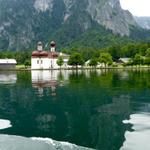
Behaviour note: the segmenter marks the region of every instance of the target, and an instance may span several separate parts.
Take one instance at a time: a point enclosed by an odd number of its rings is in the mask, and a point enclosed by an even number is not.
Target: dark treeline
[[[95,58],[99,58],[101,52],[102,53],[106,52],[109,53],[112,57],[113,61],[115,61],[120,58],[123,57],[128,57],[133,59],[138,56],[136,55],[143,57],[147,55],[147,56],[150,54],[146,54],[150,52],[150,43],[146,43],[142,42],[143,43],[129,43],[125,45],[115,45],[103,48],[98,49],[94,48],[86,47],[74,47],[66,49],[62,49],[62,52],[67,53],[71,55],[74,53],[79,53],[82,55],[84,62],[88,60],[89,59]],[[1,51],[0,53],[0,57],[1,59],[8,58],[12,58],[16,59],[18,64],[30,64],[31,62],[31,57],[32,51],[28,50],[30,51],[25,50],[27,51]]]
[[[0,54],[0,59],[6,59],[6,58],[10,59],[14,58],[12,59],[16,59],[18,65],[19,64],[30,65],[31,63],[31,53],[33,52],[29,51],[1,51]]]
[[[107,47],[98,49],[89,48],[81,47],[74,47],[70,49],[66,50],[66,49],[62,51],[67,53],[70,54],[74,53],[76,52],[81,53],[85,61],[86,60],[90,59],[94,57],[99,57],[100,53],[105,52],[106,52],[110,53],[114,61],[122,57],[124,57],[135,58],[133,57],[137,54],[140,54],[141,56],[145,56],[146,54],[147,49],[150,48],[150,43],[146,43],[142,42],[143,43],[139,43],[135,42],[137,43],[129,43],[125,45],[116,45],[118,44],[111,46]]]
[[[140,54],[141,56],[145,56],[146,54],[147,49],[149,49],[150,47],[150,43],[129,43],[129,44],[122,46],[118,46],[118,45],[110,47],[107,49],[105,50],[107,51],[112,55],[113,59],[114,60],[115,60],[121,57],[125,57],[134,58],[136,54]]]

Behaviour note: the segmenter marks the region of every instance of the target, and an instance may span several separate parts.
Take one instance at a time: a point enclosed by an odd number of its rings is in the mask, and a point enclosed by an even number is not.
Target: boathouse
[[[17,63],[15,59],[0,59],[0,70],[8,70],[15,69]]]

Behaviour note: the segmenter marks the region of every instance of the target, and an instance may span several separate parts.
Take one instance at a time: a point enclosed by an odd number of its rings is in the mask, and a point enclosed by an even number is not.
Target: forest
[[[131,60],[132,60],[130,65],[135,64],[150,64],[150,43],[148,42],[138,42],[140,43],[134,42],[136,43],[130,43],[122,45],[116,44],[115,45],[103,48],[98,48],[78,47],[73,47],[69,49],[62,49],[61,52],[69,54],[71,56],[70,59],[80,59],[82,65],[83,63],[90,59],[91,61],[91,65],[95,64],[95,65],[103,59],[99,58],[103,55],[108,58],[109,56],[109,62],[111,62],[111,58],[113,62],[118,60],[120,58],[131,58]],[[22,65],[21,64],[25,65],[30,66],[31,62],[31,56],[32,52],[33,51],[29,50],[20,51],[1,51],[0,54],[0,59],[11,58],[17,59],[16,60],[18,65]],[[74,55],[81,55],[76,58],[73,57],[77,57]],[[69,63],[72,64],[72,60],[70,60]]]

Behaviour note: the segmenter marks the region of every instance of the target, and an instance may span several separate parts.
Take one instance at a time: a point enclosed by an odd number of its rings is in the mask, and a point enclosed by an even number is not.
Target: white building
[[[96,66],[96,68],[106,67],[105,66],[105,64],[103,63],[98,62]],[[89,65],[90,63],[90,59],[85,62],[85,67],[87,68],[91,68],[93,67]]]
[[[14,69],[15,69],[17,63],[15,59],[0,59],[0,70]]]
[[[119,58],[118,63],[120,63],[125,64],[130,62],[131,58]]]
[[[56,45],[56,44],[53,40],[50,44],[51,48],[50,46],[50,51],[45,51],[43,50],[43,46],[41,42],[38,42],[37,46],[37,50],[32,52],[31,63],[31,69],[59,69],[60,67],[57,63],[57,61],[60,55],[62,57],[64,62],[63,63],[62,68],[66,68],[68,67],[67,62],[68,64],[69,55],[63,54],[64,53],[59,53],[55,51]]]

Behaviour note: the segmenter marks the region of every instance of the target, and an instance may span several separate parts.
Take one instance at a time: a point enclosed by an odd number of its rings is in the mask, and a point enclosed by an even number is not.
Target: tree
[[[61,67],[64,63],[63,58],[61,57],[59,57],[57,61],[57,63],[60,67],[61,69]]]
[[[105,64],[105,68],[107,64],[110,65],[111,65],[113,61],[112,60],[112,56],[108,53],[104,53],[106,52],[100,54],[99,62],[101,63],[104,63]]]
[[[144,60],[144,64],[145,64],[149,66],[150,64],[150,57],[146,57]]]
[[[137,45],[138,53],[140,53],[140,55],[145,55],[145,53],[148,47],[148,44],[146,43],[138,43]]]
[[[119,45],[115,45],[110,47],[109,46],[108,51],[111,55],[114,61],[118,60],[119,59],[121,54],[120,53],[121,49]]]
[[[146,57],[150,57],[150,49],[149,47],[146,51]]]
[[[76,66],[76,70],[77,69],[78,65],[83,65],[84,63],[83,56],[79,53],[76,52],[76,53],[71,54],[70,58],[69,59],[68,64],[71,65]]]
[[[149,47],[146,51],[145,59],[144,60],[144,64],[148,65],[149,67],[150,63],[150,49]]]
[[[140,65],[143,64],[144,60],[142,56],[140,54],[136,54],[133,59],[133,63],[136,65]]]
[[[89,63],[90,66],[96,67],[98,63],[97,58],[92,58]]]
[[[31,62],[29,60],[25,60],[24,64],[25,66],[26,67],[31,66]]]
[[[128,43],[127,45],[122,47],[121,49],[121,53],[120,51],[122,57],[134,57],[137,52],[138,54],[138,51],[136,45],[133,43]]]

